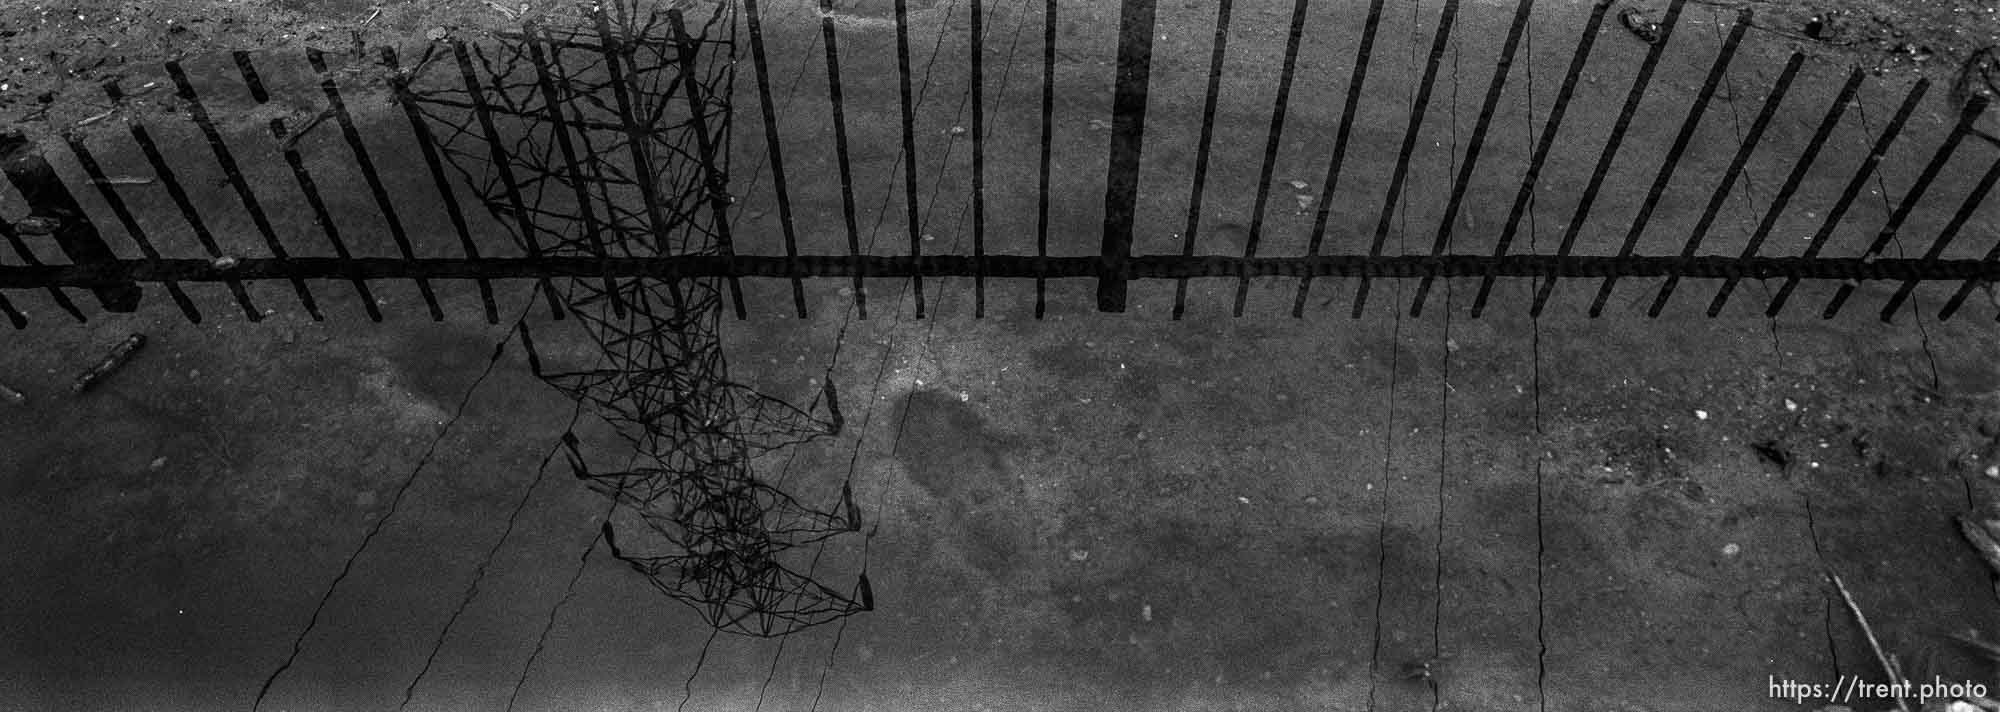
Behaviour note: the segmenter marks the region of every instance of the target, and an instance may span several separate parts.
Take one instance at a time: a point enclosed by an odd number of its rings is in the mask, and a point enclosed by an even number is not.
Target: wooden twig
[[[2000,575],[2000,540],[1996,540],[1993,529],[1985,522],[1969,514],[1958,517],[1958,523],[1962,535],[1973,547],[1996,575]]]
[[[76,127],[81,127],[96,123],[110,117],[115,114],[115,109],[111,109],[98,114],[83,118],[72,124]]]
[[[80,374],[72,385],[73,393],[82,394],[123,365],[145,342],[145,336],[138,334],[133,334],[116,346],[96,365]]]
[[[1894,659],[1885,653],[1862,612],[1838,576],[1828,571],[1828,576],[1837,589],[1864,635],[1879,663],[1889,677],[1889,683],[1894,684],[1903,682],[1903,677]],[[1900,712],[1911,712],[1906,700],[1898,696],[1897,705]]]
[[[333,116],[334,112],[330,107],[316,115],[282,141],[279,148],[281,152],[288,152],[294,149],[300,140],[310,131],[324,121]]]

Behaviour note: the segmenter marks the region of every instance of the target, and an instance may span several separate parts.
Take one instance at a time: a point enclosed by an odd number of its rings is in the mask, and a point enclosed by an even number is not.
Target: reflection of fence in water
[[[306,287],[309,280],[352,281],[378,319],[366,292],[370,281],[392,280],[416,283],[434,318],[443,318],[429,287],[431,279],[477,281],[486,303],[486,319],[497,321],[488,283],[497,279],[576,277],[562,295],[542,290],[552,309],[563,302],[608,303],[616,316],[634,283],[627,278],[720,277],[732,308],[747,314],[740,282],[744,277],[790,281],[794,311],[807,315],[802,279],[841,278],[866,317],[867,277],[910,281],[919,315],[925,311],[921,277],[973,277],[977,305],[991,279],[1036,282],[1036,315],[1043,313],[1041,285],[1050,279],[1090,279],[1099,285],[1099,308],[1115,312],[1126,306],[1124,285],[1133,280],[1173,280],[1177,283],[1173,314],[1185,312],[1186,282],[1190,277],[1222,278],[1237,283],[1235,313],[1243,313],[1244,284],[1251,277],[1287,277],[1298,281],[1291,313],[1301,316],[1314,278],[1356,277],[1361,288],[1350,293],[1357,317],[1366,305],[1370,279],[1419,279],[1411,310],[1420,311],[1438,277],[1474,277],[1482,282],[1471,310],[1476,317],[1497,278],[1538,278],[1533,308],[1539,314],[1556,281],[1590,277],[1597,295],[1590,312],[1599,316],[1613,287],[1621,279],[1659,279],[1648,313],[1657,316],[1687,279],[1718,280],[1721,289],[1706,301],[1709,315],[1717,315],[1743,279],[1780,279],[1765,312],[1778,315],[1802,283],[1826,280],[1840,284],[1823,314],[1835,316],[1853,297],[1855,282],[1878,280],[1899,283],[1882,311],[1885,317],[1907,305],[1914,288],[1929,281],[1957,288],[1937,313],[1947,319],[1961,308],[1979,284],[2000,280],[2000,239],[1982,256],[1960,233],[1972,233],[1983,216],[1976,214],[1999,173],[1987,169],[1962,199],[1936,187],[1956,181],[1938,179],[1953,161],[1988,160],[1961,146],[1986,147],[1975,124],[1985,106],[1984,92],[1967,89],[1989,79],[1992,57],[1980,54],[1968,66],[1972,70],[1951,87],[1934,90],[1926,81],[1896,93],[1900,101],[1886,124],[1847,109],[1861,96],[1862,71],[1849,72],[1838,91],[1810,92],[1796,52],[1769,87],[1755,87],[1742,108],[1757,118],[1731,142],[1691,141],[1698,127],[1722,120],[1709,104],[1735,103],[1746,91],[1732,85],[1724,95],[1737,46],[1752,25],[1741,12],[1712,60],[1699,60],[1707,73],[1681,117],[1675,106],[1673,147],[1659,157],[1637,157],[1626,128],[1656,121],[1641,102],[1653,103],[1669,70],[1660,61],[1668,46],[1686,43],[1681,25],[1700,24],[1682,15],[1685,0],[1672,1],[1660,24],[1661,35],[1643,53],[1629,87],[1622,87],[1612,133],[1578,141],[1583,111],[1570,111],[1586,66],[1603,60],[1607,47],[1633,39],[1616,32],[1607,0],[1590,7],[1590,18],[1560,61],[1567,62],[1550,104],[1530,106],[1529,115],[1505,119],[1495,111],[1522,92],[1522,67],[1534,59],[1521,52],[1523,28],[1532,35],[1531,2],[1516,3],[1467,143],[1453,148],[1457,176],[1437,185],[1445,212],[1435,225],[1404,225],[1395,230],[1436,231],[1431,249],[1384,254],[1391,217],[1406,212],[1414,148],[1428,145],[1425,116],[1443,113],[1441,86],[1449,74],[1441,64],[1446,49],[1480,21],[1447,1],[1427,35],[1412,26],[1410,42],[1430,46],[1427,58],[1412,55],[1407,125],[1400,126],[1400,151],[1347,151],[1350,129],[1358,123],[1356,107],[1393,97],[1400,83],[1389,68],[1370,68],[1385,53],[1374,47],[1378,34],[1394,35],[1384,22],[1384,0],[1370,2],[1351,49],[1339,26],[1332,41],[1337,60],[1353,52],[1352,69],[1329,84],[1292,76],[1306,70],[1299,56],[1301,39],[1315,37],[1305,2],[1294,3],[1282,61],[1275,61],[1280,90],[1268,106],[1270,122],[1262,154],[1238,157],[1259,179],[1232,189],[1255,189],[1255,215],[1263,216],[1280,146],[1312,136],[1310,145],[1332,155],[1320,170],[1310,166],[1300,183],[1318,183],[1309,236],[1260,225],[1254,218],[1245,232],[1241,254],[1196,254],[1199,215],[1219,202],[1218,187],[1206,184],[1211,157],[1222,159],[1230,151],[1217,146],[1245,145],[1223,139],[1214,109],[1228,62],[1258,53],[1228,44],[1229,35],[1245,31],[1242,19],[1231,20],[1230,8],[1242,0],[1217,3],[1215,15],[1133,0],[1120,3],[1119,31],[1110,43],[1067,42],[1058,48],[1059,1],[1011,5],[1020,24],[1043,24],[1039,184],[998,185],[984,163],[994,139],[986,131],[995,109],[1006,106],[1005,75],[995,83],[982,66],[997,37],[983,35],[978,19],[1006,4],[980,0],[924,8],[933,17],[967,11],[965,19],[940,28],[939,40],[965,32],[970,117],[972,254],[924,254],[917,184],[939,182],[916,174],[919,156],[934,148],[917,143],[913,117],[919,115],[912,103],[912,81],[921,76],[927,85],[939,60],[958,60],[933,53],[928,63],[919,55],[929,38],[913,37],[914,11],[895,2],[893,20],[869,20],[868,24],[894,24],[896,49],[892,70],[886,58],[848,44],[836,50],[840,12],[822,3],[818,40],[825,50],[826,119],[778,125],[772,86],[785,80],[772,77],[755,2],[702,4],[689,31],[695,55],[736,57],[736,23],[748,29],[751,63],[757,70],[756,102],[764,117],[761,144],[771,175],[724,173],[730,144],[728,90],[733,87],[733,64],[710,62],[697,75],[658,72],[679,63],[682,50],[667,20],[638,18],[632,1],[612,5],[605,29],[587,28],[546,42],[523,42],[538,30],[501,36],[504,43],[450,49],[435,48],[397,74],[420,81],[402,86],[425,166],[410,165],[414,174],[429,170],[438,183],[440,205],[453,219],[464,257],[419,257],[406,250],[402,258],[302,257],[284,254],[272,235],[231,253],[228,268],[183,194],[181,211],[204,240],[205,258],[190,258],[144,244],[138,221],[125,221],[147,254],[141,259],[114,259],[91,251],[88,239],[60,243],[70,259],[42,263],[10,229],[2,229],[24,264],[0,264],[0,310],[17,328],[28,322],[22,312],[6,301],[6,289],[49,291],[49,297],[79,320],[85,316],[59,289],[88,288],[129,293],[139,283],[161,283],[190,320],[201,319],[182,284],[225,282],[250,319],[261,318],[241,286],[251,280],[287,280],[309,312],[320,316]],[[1048,256],[1051,192],[1076,193],[1075,174],[1068,186],[1051,184],[1052,110],[1075,103],[1081,91],[1056,91],[1057,57],[1109,59],[1115,49],[1116,80],[1090,91],[1115,90],[1107,122],[1103,234],[1071,234],[1070,244],[1099,243],[1094,256]],[[857,234],[855,176],[842,99],[843,74],[892,73],[902,89],[900,179],[891,176],[890,193],[900,193],[911,243],[902,257],[863,252]],[[800,254],[790,200],[808,186],[786,184],[779,134],[831,128],[833,154],[838,158],[841,212],[847,227],[845,254]],[[1190,165],[1171,164],[1172,181],[1191,179],[1178,254],[1137,254],[1132,239],[1134,212],[1158,207],[1134,203],[1142,158],[1171,148],[1186,150]],[[711,215],[726,210],[725,189],[742,196],[769,189],[785,233],[784,255],[735,255],[727,223]],[[1001,254],[985,241],[983,199],[1008,191],[1038,195],[1035,254]],[[1523,213],[1549,196],[1537,196],[1544,176],[1568,167],[1591,175],[1573,214],[1557,216],[1563,235],[1554,254],[1529,254],[1535,229]],[[1852,224],[1863,190],[1881,181],[1885,162],[1922,165],[1918,177],[1898,196],[1883,195],[1887,222],[1861,227],[1869,246],[1858,256],[1827,256],[1838,232]],[[486,188],[483,197],[528,255],[495,256],[470,236],[445,182],[446,171]],[[1145,132],[1149,98],[1203,87],[1178,85],[1180,79],[1208,80],[1199,139],[1179,148],[1159,132]],[[1632,164],[1654,185],[1631,221],[1602,228],[1624,234],[1623,245],[1580,232],[1589,220],[1610,221],[1599,188],[1609,191],[1623,175],[1611,167]],[[1683,229],[1664,221],[1651,221],[1652,207],[1682,190],[1706,204],[1673,254],[1647,254],[1640,248],[1639,236]],[[228,151],[177,64],[167,66],[189,115],[205,133],[261,233],[272,228],[262,223],[251,186],[240,183]],[[1479,167],[1482,146],[1495,136],[1515,133],[1503,123],[1530,123],[1532,158],[1478,180],[1497,180],[1497,185],[1472,185],[1476,168],[1492,174],[1496,158]],[[1451,217],[1476,191],[1500,190],[1506,220],[1476,236]],[[1920,139],[1904,129],[1922,101],[1943,97],[1958,115],[1943,136]],[[1737,201],[1728,197],[1748,181],[1752,154],[1779,154],[1768,157],[1786,175],[1769,197]],[[1303,127],[1283,119],[1311,100],[1287,96],[1325,84],[1327,102],[1342,105],[1337,122]],[[1172,30],[1176,37],[1214,31],[1213,55],[1191,60],[1152,46],[1153,29]],[[1333,235],[1328,216],[1356,204],[1334,193],[1387,185],[1387,197],[1363,195],[1354,217],[1375,226],[1361,234]],[[1850,172],[1832,165],[1842,151],[1830,133],[1860,131],[1867,157]],[[1883,249],[1892,240],[1916,238],[1925,215],[1950,215],[1906,257]],[[1796,111],[1800,124],[1817,126],[1803,146],[1769,138]],[[544,124],[542,132],[502,139],[492,148],[472,141],[521,122]],[[334,82],[315,58],[333,114],[345,131],[353,129]],[[1720,144],[1727,168],[1696,175],[1694,155]],[[1714,225],[1755,224],[1740,248],[1724,244]],[[1800,229],[1812,234],[1802,251],[1789,254],[1769,237]],[[714,287],[683,284],[654,296],[698,302]],[[89,222],[56,202],[28,206],[42,216]],[[1845,181],[1838,198],[1815,195],[1811,177]],[[1378,163],[1387,181],[1367,180],[1350,174],[1362,162]],[[237,54],[245,80],[260,103],[266,100],[245,55]],[[163,160],[150,161],[169,192],[184,192]],[[486,103],[481,111],[463,82],[468,65]],[[353,134],[348,139],[364,177],[375,175]],[[130,188],[97,185],[117,213],[116,195]],[[127,118],[142,149],[150,145],[136,116]],[[347,75],[344,79],[381,87],[379,74]],[[796,54],[801,67],[820,62],[811,46]],[[1794,225],[1788,215],[1821,214],[1813,225]],[[1752,215],[1727,215],[1724,204],[1752,206]],[[627,249],[650,238],[657,251],[638,254]],[[1276,246],[1294,240],[1304,254],[1285,255]],[[460,151],[449,161],[432,154],[439,145]],[[613,67],[612,55],[652,66]],[[401,240],[400,225],[384,205],[390,231]],[[1341,254],[1332,244],[1370,244]],[[296,158],[294,142],[281,139],[287,158]],[[396,70],[395,54],[383,50],[387,67]],[[1148,73],[1166,61],[1175,72]],[[1017,63],[1022,70],[1037,64],[1031,57]],[[651,153],[633,154],[634,146],[651,146]],[[80,160],[88,152],[70,141]]]
[[[455,45],[442,57],[425,56],[399,85],[399,99],[419,115],[440,151],[531,259],[690,256],[731,257],[726,167],[736,19],[732,3],[713,5],[693,28],[679,8],[641,13],[623,2],[612,11],[594,13],[595,28],[561,32],[530,26],[489,46]],[[600,347],[596,365],[535,362],[539,376],[615,426],[634,449],[632,466],[612,473],[588,468],[576,438],[565,439],[573,470],[644,526],[605,532],[615,554],[722,630],[760,636],[779,635],[868,609],[873,601],[864,576],[846,594],[820,581],[792,551],[860,530],[860,517],[848,496],[837,511],[815,509],[752,474],[752,457],[838,431],[838,408],[828,381],[829,422],[730,381],[717,329],[726,289],[739,317],[744,310],[735,277],[658,278],[602,276],[567,279],[542,277],[539,287],[557,321],[539,328],[575,328]]]

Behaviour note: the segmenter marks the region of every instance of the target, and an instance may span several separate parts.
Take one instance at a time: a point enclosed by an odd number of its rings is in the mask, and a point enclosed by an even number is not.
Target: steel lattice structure
[[[446,162],[458,171],[531,258],[730,257],[726,151],[734,52],[734,4],[710,6],[695,28],[679,8],[640,11],[636,2],[594,12],[595,27],[560,32],[531,26],[501,43],[474,47],[460,43],[400,74],[398,99],[421,115]],[[541,280],[550,308],[602,349],[597,365],[535,362],[540,377],[616,427],[635,464],[617,471],[593,470],[574,436],[564,441],[574,473],[642,524],[619,533],[604,525],[613,553],[722,631],[759,636],[780,635],[869,609],[873,599],[864,575],[844,593],[801,569],[794,550],[861,530],[850,493],[836,509],[816,509],[757,476],[750,463],[755,456],[841,430],[832,382],[827,381],[825,420],[730,380],[718,332],[726,281],[741,310],[740,291],[725,277],[656,278],[607,276]]]

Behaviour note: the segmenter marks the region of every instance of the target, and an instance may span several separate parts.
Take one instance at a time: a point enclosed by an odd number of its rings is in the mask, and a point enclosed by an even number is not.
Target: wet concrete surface
[[[1711,288],[1688,282],[1666,315],[1647,318],[1651,280],[1622,282],[1602,319],[1584,317],[1598,280],[1564,279],[1542,319],[1527,316],[1535,284],[1502,281],[1481,319],[1466,314],[1477,279],[1439,280],[1421,317],[1406,313],[1415,283],[1378,279],[1363,318],[1349,319],[1354,280],[1319,279],[1305,319],[1290,319],[1294,282],[1254,282],[1245,318],[1230,317],[1235,279],[1194,280],[1186,320],[1170,320],[1171,281],[1135,282],[1128,314],[1096,314],[1087,282],[1051,282],[1046,319],[1035,320],[1032,282],[989,280],[985,319],[974,319],[968,280],[931,280],[923,321],[899,281],[870,281],[871,319],[855,321],[843,279],[807,283],[810,319],[792,319],[783,281],[746,280],[750,319],[722,325],[734,378],[802,403],[830,367],[850,426],[842,435],[757,464],[804,498],[832,503],[849,471],[872,534],[866,547],[835,547],[827,570],[870,572],[878,609],[778,641],[719,636],[600,549],[583,563],[605,506],[556,464],[538,476],[574,405],[532,377],[504,320],[533,307],[526,283],[500,289],[503,326],[486,326],[469,285],[440,284],[447,323],[429,323],[409,285],[376,285],[388,322],[371,325],[345,285],[315,286],[329,320],[308,321],[282,282],[252,285],[269,318],[249,324],[218,285],[193,287],[209,320],[189,325],[155,292],[142,312],[68,324],[33,292],[8,293],[37,323],[0,347],[0,378],[30,398],[0,409],[0,559],[0,707],[37,710],[246,708],[364,536],[396,508],[333,594],[267,709],[384,708],[479,709],[524,709],[814,709],[941,710],[1784,709],[1766,682],[1875,674],[1874,660],[1821,572],[1841,574],[1889,645],[1947,678],[1991,675],[1937,636],[1996,625],[1990,579],[1949,518],[1988,499],[1995,336],[1984,304],[1942,324],[1930,314],[1955,285],[1926,285],[1895,324],[1872,318],[1894,285],[1866,284],[1839,319],[1813,315],[1835,285],[1806,284],[1784,317],[1761,315],[1775,284],[1747,284],[1718,318],[1701,316]],[[1051,254],[1095,253],[1104,163],[1115,11],[1066,6]],[[1241,2],[1197,253],[1243,249],[1289,3]],[[1213,18],[1208,6],[1164,7],[1136,250],[1177,253]],[[1426,2],[1387,13],[1328,235],[1340,251],[1366,250],[1438,8]],[[1288,181],[1321,187],[1361,6],[1317,4],[1305,46],[1259,254],[1301,253],[1312,222]],[[1426,252],[1512,6],[1468,2],[1388,242],[1390,254]],[[1026,22],[1018,58],[992,40],[990,102],[988,251],[1033,253],[1038,10],[992,2],[992,34]],[[870,252],[904,251],[892,37],[880,4],[858,6],[840,26],[863,227],[879,225]],[[1487,252],[1588,8],[1543,2],[1532,19],[1522,75],[1495,117],[1455,249]],[[768,23],[780,80],[804,72],[781,113],[799,229],[810,253],[846,251],[814,15],[779,3]],[[1693,5],[1576,247],[1583,254],[1615,253],[1729,19]],[[275,100],[259,108],[231,81],[226,57],[188,63],[281,233],[308,251],[321,236],[261,122],[319,110],[303,59],[274,52],[262,66]],[[915,2],[919,45],[942,42],[918,128],[930,253],[969,252],[967,146],[952,108],[966,86],[963,7]],[[1608,24],[1565,130],[1518,252],[1553,250],[1645,46]],[[1674,252],[1786,50],[1752,36],[1656,212],[1642,254]],[[1715,254],[1738,251],[1846,70],[1810,64],[1707,244]],[[349,97],[424,255],[456,249],[386,94],[357,84]],[[1771,254],[1793,254],[1847,179],[1902,88],[1871,84],[1772,236]],[[1935,147],[1950,107],[1927,103],[1826,251],[1858,255]],[[198,132],[167,111],[140,116],[176,157],[213,230],[245,254],[261,250],[252,224],[209,167]],[[336,133],[300,142],[358,253],[396,255]],[[755,111],[738,111],[739,252],[781,253]],[[1991,153],[1969,145],[1903,230],[1909,241],[1935,234]],[[70,396],[71,373],[131,331],[150,335],[149,347],[97,391]],[[119,126],[87,136],[112,174],[148,173]],[[164,195],[121,187],[141,215],[173,215]],[[489,563],[509,511],[525,492],[531,504]],[[1778,468],[1750,447],[1768,440],[1795,454]],[[437,636],[477,576],[478,588],[441,646]],[[532,668],[522,671],[557,601],[564,602]],[[172,219],[153,238],[195,253]],[[590,345],[551,337],[543,353],[584,353]],[[739,107],[756,102],[747,66],[738,77]]]

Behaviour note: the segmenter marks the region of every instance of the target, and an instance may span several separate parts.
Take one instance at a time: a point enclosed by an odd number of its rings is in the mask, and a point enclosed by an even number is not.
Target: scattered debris
[[[73,393],[80,394],[97,384],[126,363],[136,351],[144,345],[146,340],[142,334],[133,334],[113,348],[100,362],[78,376],[72,386]]]
[[[110,117],[115,114],[115,109],[109,109],[101,113],[83,118],[75,122],[72,126],[79,127],[87,126],[98,122]]]
[[[16,405],[24,403],[27,400],[25,395],[1,382],[0,385],[0,399]]]
[[[1649,44],[1657,44],[1663,39],[1664,33],[1660,24],[1646,18],[1643,12],[1636,8],[1627,8],[1620,13],[1619,18],[1624,27],[1635,36]]]
[[[1433,680],[1438,671],[1438,666],[1444,661],[1446,656],[1440,655],[1435,655],[1431,657],[1416,661],[1405,662],[1400,667],[1400,676],[1406,680]]]
[[[13,227],[17,234],[32,235],[45,235],[54,233],[59,226],[58,222],[53,218],[31,215],[14,222]]]
[[[1929,46],[1909,43],[1901,43],[1895,47],[1894,52],[1906,55],[1916,62],[1926,62],[1934,56],[1934,52]]]
[[[315,115],[304,124],[282,140],[279,147],[280,152],[291,152],[303,137],[323,122],[334,116],[334,109],[328,108]]]

